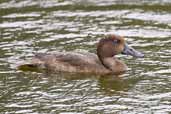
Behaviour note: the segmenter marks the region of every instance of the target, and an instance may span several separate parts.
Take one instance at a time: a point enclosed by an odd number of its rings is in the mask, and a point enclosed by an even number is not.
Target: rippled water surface
[[[73,112],[72,113],[110,114],[114,113],[125,114],[171,114],[171,0],[1,0],[0,3],[0,113],[4,114],[42,114],[49,113],[53,114]],[[39,73],[31,72],[23,72],[16,69],[17,64],[32,57],[35,52],[71,51],[86,51],[96,53],[96,42],[107,34],[114,33],[124,36],[130,45],[145,53],[145,58],[135,59],[131,57],[121,55],[117,56],[128,65],[129,71],[120,77],[112,76],[81,75],[60,73],[56,74]]]

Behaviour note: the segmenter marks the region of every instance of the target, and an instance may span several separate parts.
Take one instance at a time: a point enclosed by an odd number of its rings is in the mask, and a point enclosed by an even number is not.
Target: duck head
[[[133,48],[130,46],[128,46],[128,45],[122,36],[114,35],[110,35],[105,38],[100,40],[97,46],[97,54],[99,58],[103,65],[103,60],[106,58],[113,58],[115,55],[120,54],[130,55],[137,58],[141,58],[144,57],[144,54],[140,53],[142,52],[137,51]]]

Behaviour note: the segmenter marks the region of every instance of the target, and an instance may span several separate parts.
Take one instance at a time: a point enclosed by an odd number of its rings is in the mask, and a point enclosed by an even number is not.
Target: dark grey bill
[[[122,54],[134,56],[133,57],[141,58],[144,57],[144,54],[140,53],[142,52],[137,51],[133,48],[129,46],[127,45],[129,44],[125,44],[124,49],[122,52]]]

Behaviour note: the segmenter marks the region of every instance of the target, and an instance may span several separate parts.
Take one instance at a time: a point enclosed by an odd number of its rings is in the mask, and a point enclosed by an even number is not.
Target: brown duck
[[[36,54],[28,64],[24,64],[19,66],[19,69],[27,68],[36,69],[41,69],[56,72],[64,72],[81,73],[85,73],[104,74],[116,74],[127,71],[127,66],[121,61],[114,56],[118,54],[123,54],[130,55],[134,57],[144,57],[144,55],[131,47],[127,45],[127,44],[123,37],[116,35],[110,35],[100,40],[97,46],[97,55],[92,53],[86,53],[66,52],[58,52],[54,54],[42,53]]]

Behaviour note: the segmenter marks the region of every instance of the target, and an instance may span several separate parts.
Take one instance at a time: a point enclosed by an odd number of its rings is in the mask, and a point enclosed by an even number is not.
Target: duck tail
[[[27,63],[28,64],[23,64],[18,66],[18,69],[24,71],[38,71],[39,69],[37,64]]]

